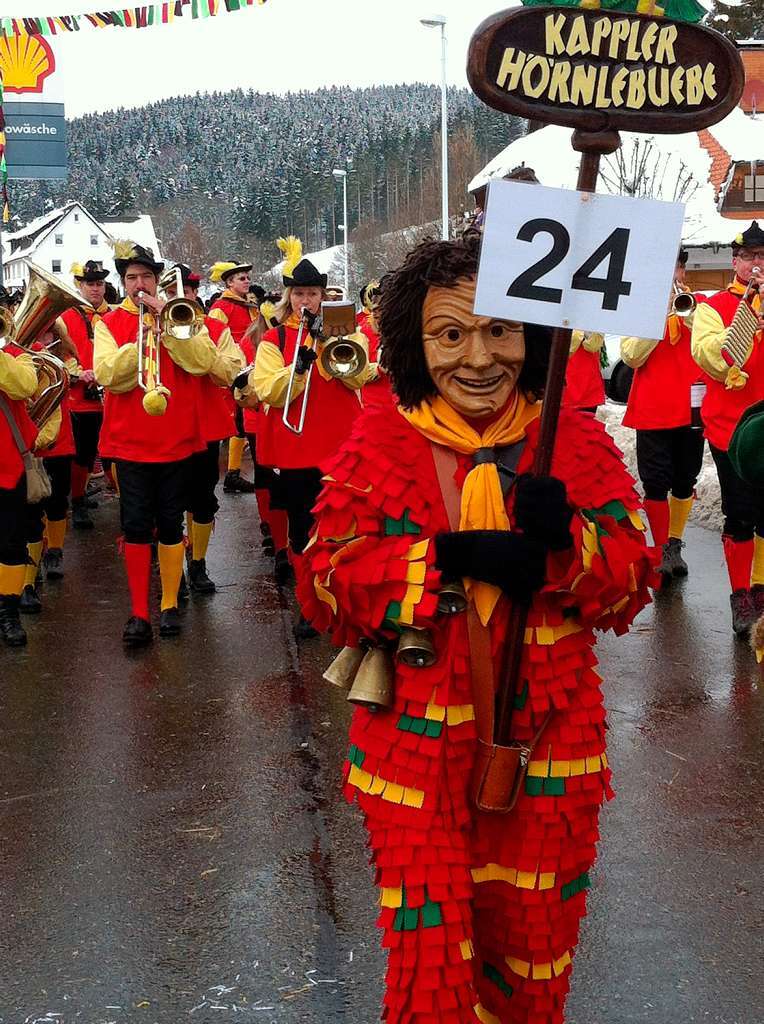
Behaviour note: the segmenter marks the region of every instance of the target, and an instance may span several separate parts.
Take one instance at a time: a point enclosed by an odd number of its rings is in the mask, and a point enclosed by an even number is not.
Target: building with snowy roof
[[[689,250],[688,279],[695,289],[715,290],[727,286],[731,265],[731,241],[752,219],[764,219],[764,114],[747,116],[739,106],[718,124],[702,131],[676,135],[621,133],[622,147],[614,154],[601,158],[598,192],[686,203],[683,242]],[[469,190],[475,194],[491,180],[504,178],[511,170],[523,164],[533,168],[542,185],[575,189],[580,155],[571,148],[572,129],[549,125],[515,140],[482,169],[470,183]]]
[[[71,282],[71,265],[89,260],[101,261],[110,272],[110,280],[115,286],[119,283],[110,243],[115,239],[128,239],[153,250],[156,257],[160,258],[160,247],[151,216],[143,215],[127,221],[97,220],[81,203],[74,201],[37,218],[15,232],[2,232],[3,281],[9,289],[19,288],[27,282],[29,275],[27,260],[60,277],[67,282]]]

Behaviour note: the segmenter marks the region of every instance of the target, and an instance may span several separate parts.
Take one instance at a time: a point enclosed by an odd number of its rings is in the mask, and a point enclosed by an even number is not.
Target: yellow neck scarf
[[[540,415],[541,403],[530,404],[523,395],[516,391],[501,415],[481,435],[468,423],[440,396],[424,402],[412,411],[399,410],[409,423],[429,440],[463,454],[474,455],[479,449],[510,446],[525,437],[528,425]],[[496,462],[477,464],[467,475],[462,489],[459,530],[509,530],[509,523]],[[500,595],[499,589],[484,583],[468,581],[468,589],[483,624],[487,624]]]

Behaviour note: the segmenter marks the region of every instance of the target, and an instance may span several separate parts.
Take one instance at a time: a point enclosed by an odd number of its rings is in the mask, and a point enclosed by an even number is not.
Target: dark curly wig
[[[438,392],[426,365],[422,340],[422,309],[428,289],[433,286],[453,286],[458,279],[475,277],[477,273],[481,240],[480,232],[468,231],[459,239],[451,241],[425,241],[409,253],[401,267],[383,278],[376,314],[380,330],[382,349],[381,363],[390,376],[395,394],[404,408],[411,409]],[[540,398],[544,390],[551,343],[551,328],[532,324],[524,324],[526,351],[525,363],[518,380],[518,386],[532,401]]]

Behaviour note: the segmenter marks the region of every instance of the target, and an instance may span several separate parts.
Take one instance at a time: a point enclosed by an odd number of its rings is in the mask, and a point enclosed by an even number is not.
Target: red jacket
[[[727,450],[733,432],[742,413],[750,406],[764,399],[764,332],[759,331],[755,336],[752,353],[742,370],[749,376],[745,386],[738,389],[727,389],[724,382],[705,374],[700,374],[707,384],[707,391],[702,408],[702,417],[706,439],[718,449]],[[741,299],[739,292],[740,286],[734,284],[729,288],[708,299],[708,305],[716,311],[726,328],[730,325]]]
[[[672,429],[691,425],[690,391],[693,383],[705,377],[691,355],[691,333],[685,322],[681,318],[678,322],[680,330],[679,340],[671,344],[669,320],[662,338],[643,364],[635,369],[626,412],[623,422],[624,426],[640,430]]]
[[[314,364],[307,407],[305,427],[302,435],[293,434],[282,423],[283,409],[272,407],[258,424],[258,462],[262,465],[288,469],[322,467],[340,448],[350,435],[354,421],[362,410],[360,392],[351,389],[337,379],[325,379]],[[293,360],[298,332],[297,327],[285,326],[267,331],[262,342],[269,342],[280,349],[286,366],[290,366]],[[304,395],[300,394],[290,406],[290,422],[297,423]],[[285,344],[281,350],[279,335],[280,330],[284,332]]]
[[[574,354],[568,360],[566,375],[566,382],[562,400],[563,406],[568,408],[589,409],[605,402],[605,393],[600,362],[600,352],[588,352],[581,344]]]
[[[261,404],[256,407],[250,408],[245,407],[242,409],[244,428],[246,434],[251,435],[257,435],[264,420],[265,412]],[[245,336],[239,344],[244,354],[245,362],[245,366],[250,366],[254,363],[255,355],[255,349],[251,338]]]
[[[23,461],[5,415],[0,412],[0,488],[11,489],[17,485],[24,470]],[[28,414],[26,401],[12,398],[0,390],[0,394],[9,408],[14,419],[20,430],[24,443],[28,449],[32,450],[39,431]],[[25,350],[10,343],[0,353],[0,358],[7,356],[14,358],[28,354]]]
[[[103,316],[111,310],[107,303],[103,303],[97,311],[91,311],[75,308],[67,310],[60,318],[78,354],[78,362],[82,370],[93,370],[93,324],[96,316]],[[102,402],[100,398],[85,398],[86,385],[81,382],[72,382],[68,398],[70,411],[75,413],[102,412]]]
[[[125,393],[106,392],[104,407],[104,420],[100,438],[100,451],[103,457],[147,463],[175,462],[186,458],[205,447],[199,420],[199,402],[200,380],[182,369],[171,358],[163,347],[161,357],[161,373],[163,384],[171,391],[165,414],[157,417],[147,415],[142,405],[144,393],[137,385]],[[139,323],[137,314],[130,309],[127,301],[104,316],[103,322],[120,348],[137,340]]]
[[[70,457],[74,456],[76,451],[72,427],[71,414],[71,404],[68,392],[60,405],[61,417],[61,425],[55,442],[51,447],[35,453],[44,458]]]
[[[390,380],[385,372],[380,370],[376,379],[364,385],[363,392],[364,408],[375,406],[392,404],[394,400]],[[368,340],[369,358],[372,363],[377,362],[380,354],[380,341],[379,336],[372,324],[370,315],[363,310],[357,317],[358,327]]]
[[[252,323],[257,321],[259,317],[259,311],[257,307],[240,298],[227,289],[223,294],[212,306],[210,310],[210,316],[228,326],[236,343],[240,345],[245,333]]]
[[[233,400],[229,389],[216,384],[209,376],[199,377],[199,416],[203,440],[207,443],[219,441],[229,438],[236,433],[234,418]],[[205,322],[211,338],[216,345],[226,328],[220,321],[207,317]]]

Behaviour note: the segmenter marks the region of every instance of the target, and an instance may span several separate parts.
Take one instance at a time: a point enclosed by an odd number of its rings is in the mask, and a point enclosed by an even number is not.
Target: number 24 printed
[[[602,293],[602,309],[617,310],[620,298],[631,293],[632,284],[623,278],[630,233],[629,228],[616,228],[608,237],[584,262],[572,275],[571,289]],[[518,241],[532,242],[538,234],[549,234],[552,239],[552,247],[547,254],[514,279],[507,291],[508,296],[557,304],[562,304],[563,290],[545,286],[536,283],[545,275],[557,267],[566,257],[570,248],[570,235],[566,227],[558,221],[548,218],[535,218],[522,225],[517,234]],[[594,277],[594,271],[607,259],[607,273],[605,277]]]

